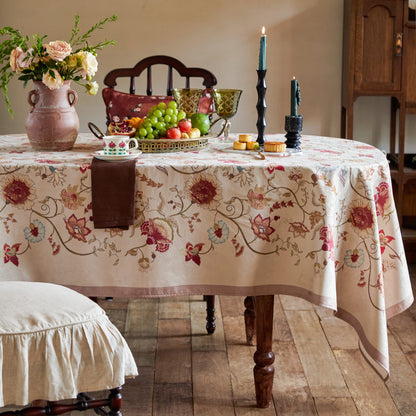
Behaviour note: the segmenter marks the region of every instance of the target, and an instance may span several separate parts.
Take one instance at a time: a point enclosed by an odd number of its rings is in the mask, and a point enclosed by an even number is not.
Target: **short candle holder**
[[[258,82],[256,87],[258,94],[258,99],[256,107],[258,115],[258,119],[256,124],[258,133],[257,141],[262,147],[264,143],[264,136],[266,124],[265,116],[266,108],[266,104],[265,97],[266,89],[265,76],[267,70],[261,70],[257,69],[258,78]]]
[[[300,137],[301,137],[300,133],[303,127],[303,118],[301,114],[297,116],[285,116],[285,131],[288,133],[285,135],[286,139],[286,147],[289,149],[295,149],[291,152],[300,152],[301,150],[300,146],[301,142]]]

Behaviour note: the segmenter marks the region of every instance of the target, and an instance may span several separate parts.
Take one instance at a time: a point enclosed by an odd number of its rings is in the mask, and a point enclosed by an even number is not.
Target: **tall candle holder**
[[[266,89],[265,76],[267,70],[262,70],[258,69],[257,72],[258,78],[258,82],[256,87],[258,94],[258,99],[256,107],[258,115],[258,119],[256,124],[258,133],[257,142],[261,147],[264,143],[264,136],[266,124],[265,116],[266,108],[266,104],[265,97]]]

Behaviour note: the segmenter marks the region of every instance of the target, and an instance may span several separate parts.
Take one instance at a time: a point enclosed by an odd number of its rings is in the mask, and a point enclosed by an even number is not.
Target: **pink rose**
[[[33,52],[33,48],[29,48],[28,51],[22,54],[18,57],[18,65],[21,69],[28,68],[33,63],[35,64],[39,62],[39,57],[37,56],[32,56]]]
[[[72,51],[71,45],[64,41],[55,41],[53,42],[49,42],[49,44],[45,44],[44,46],[50,58],[56,61],[63,61],[66,57],[70,55]]]
[[[12,51],[10,55],[10,66],[13,71],[17,72],[21,71],[21,68],[19,64],[20,60],[22,56],[22,54],[24,58],[25,54],[22,49],[23,48],[18,47],[13,50]]]
[[[64,83],[63,79],[59,73],[56,69],[52,69],[48,71],[49,72],[43,74],[42,81],[50,90],[54,90],[60,88]],[[54,77],[50,75],[50,71],[53,71],[54,75]]]

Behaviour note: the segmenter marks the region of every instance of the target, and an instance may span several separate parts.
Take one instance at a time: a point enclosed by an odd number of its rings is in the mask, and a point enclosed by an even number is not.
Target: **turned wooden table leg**
[[[253,297],[247,296],[244,301],[245,310],[244,315],[245,323],[246,337],[246,341],[248,345],[253,345],[255,344],[254,340],[256,335],[256,317],[254,308],[254,304]]]
[[[257,349],[254,355],[254,360],[256,364],[253,370],[254,374],[256,397],[258,407],[265,408],[269,406],[271,400],[274,372],[275,372],[273,364],[275,358],[272,349],[273,309],[274,299],[274,295],[268,295],[266,296],[257,296],[254,298],[256,318]]]
[[[205,295],[204,298],[206,302],[206,313],[207,311],[206,322],[207,320],[206,329],[208,334],[211,335],[215,332],[216,327],[215,320],[215,296],[213,295]]]

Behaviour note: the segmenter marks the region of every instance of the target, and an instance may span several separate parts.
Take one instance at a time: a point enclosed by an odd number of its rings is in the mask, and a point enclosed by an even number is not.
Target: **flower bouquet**
[[[32,107],[25,124],[29,139],[33,147],[38,150],[65,150],[72,147],[78,133],[79,123],[78,117],[73,106],[77,100],[77,93],[69,88],[71,80],[83,86],[90,95],[95,95],[98,90],[98,83],[92,80],[98,70],[97,51],[109,45],[114,45],[115,41],[106,39],[94,45],[89,45],[88,41],[94,31],[101,29],[106,23],[116,21],[118,16],[108,17],[94,25],[84,34],[80,34],[79,21],[79,15],[76,15],[71,37],[68,42],[60,40],[46,42],[46,35],[42,36],[36,34],[31,37],[22,35],[19,30],[9,27],[0,28],[0,37],[8,37],[0,45],[0,89],[2,90],[9,113],[13,116],[11,105],[8,95],[8,84],[15,75],[26,85],[31,79],[34,83],[36,89],[29,93],[29,103]],[[44,118],[45,110],[59,108],[61,120],[64,124],[62,134],[71,136],[72,144],[60,145],[55,142],[60,139],[56,126],[49,125],[55,117],[52,113],[47,125],[39,125],[36,115],[39,106]],[[50,143],[38,144],[46,140]],[[48,136],[42,138],[38,135]]]

